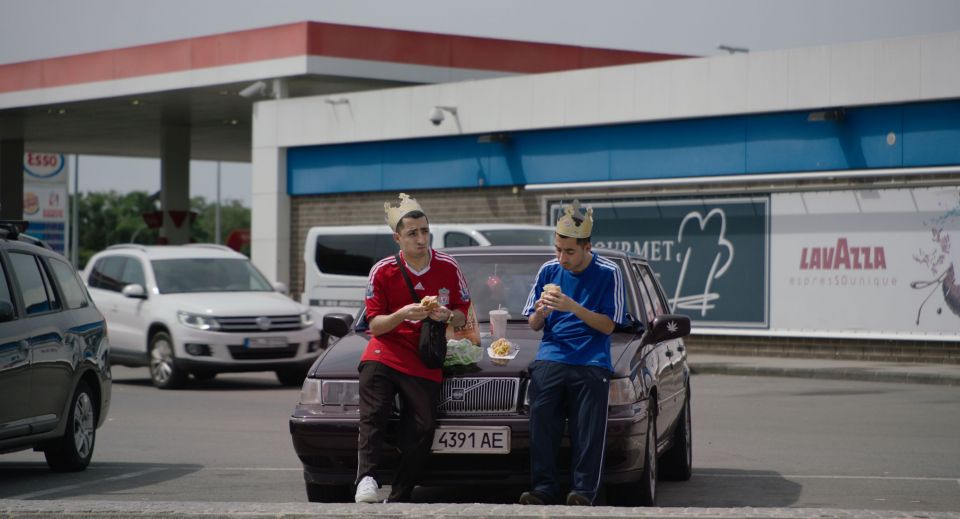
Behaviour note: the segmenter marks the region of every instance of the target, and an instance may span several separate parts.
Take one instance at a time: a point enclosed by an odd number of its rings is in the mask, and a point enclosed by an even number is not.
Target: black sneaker
[[[566,506],[591,506],[592,502],[586,497],[582,495],[575,492],[571,492],[567,495],[566,502]]]
[[[553,499],[545,493],[535,490],[531,490],[522,493],[519,499],[519,503],[523,505],[546,505],[553,504]]]

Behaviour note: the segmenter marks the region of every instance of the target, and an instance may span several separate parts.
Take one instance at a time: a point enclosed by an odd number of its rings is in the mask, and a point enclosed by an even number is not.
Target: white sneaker
[[[355,498],[355,503],[373,503],[378,502],[378,490],[379,486],[376,480],[370,476],[366,476],[358,483]]]

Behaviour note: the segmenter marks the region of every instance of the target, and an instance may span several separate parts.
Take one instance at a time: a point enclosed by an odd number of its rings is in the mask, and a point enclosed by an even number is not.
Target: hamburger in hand
[[[425,310],[430,311],[440,307],[437,296],[432,296],[428,295],[423,297],[420,303]]]

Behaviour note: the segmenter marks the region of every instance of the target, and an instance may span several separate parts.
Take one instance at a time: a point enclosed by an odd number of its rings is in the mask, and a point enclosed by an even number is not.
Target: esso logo
[[[49,179],[57,175],[63,170],[65,162],[64,155],[62,154],[26,152],[24,156],[24,169],[28,176],[38,179]]]

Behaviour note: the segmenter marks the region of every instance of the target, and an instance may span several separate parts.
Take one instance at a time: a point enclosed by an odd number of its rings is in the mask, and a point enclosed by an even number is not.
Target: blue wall
[[[960,164],[960,102],[952,101],[847,109],[844,122],[807,122],[808,111],[797,112],[509,133],[508,142],[478,142],[477,135],[293,148],[287,152],[289,195],[417,189],[520,185],[543,183],[717,176],[788,172],[949,165]],[[897,135],[893,146],[886,142],[890,131]]]

